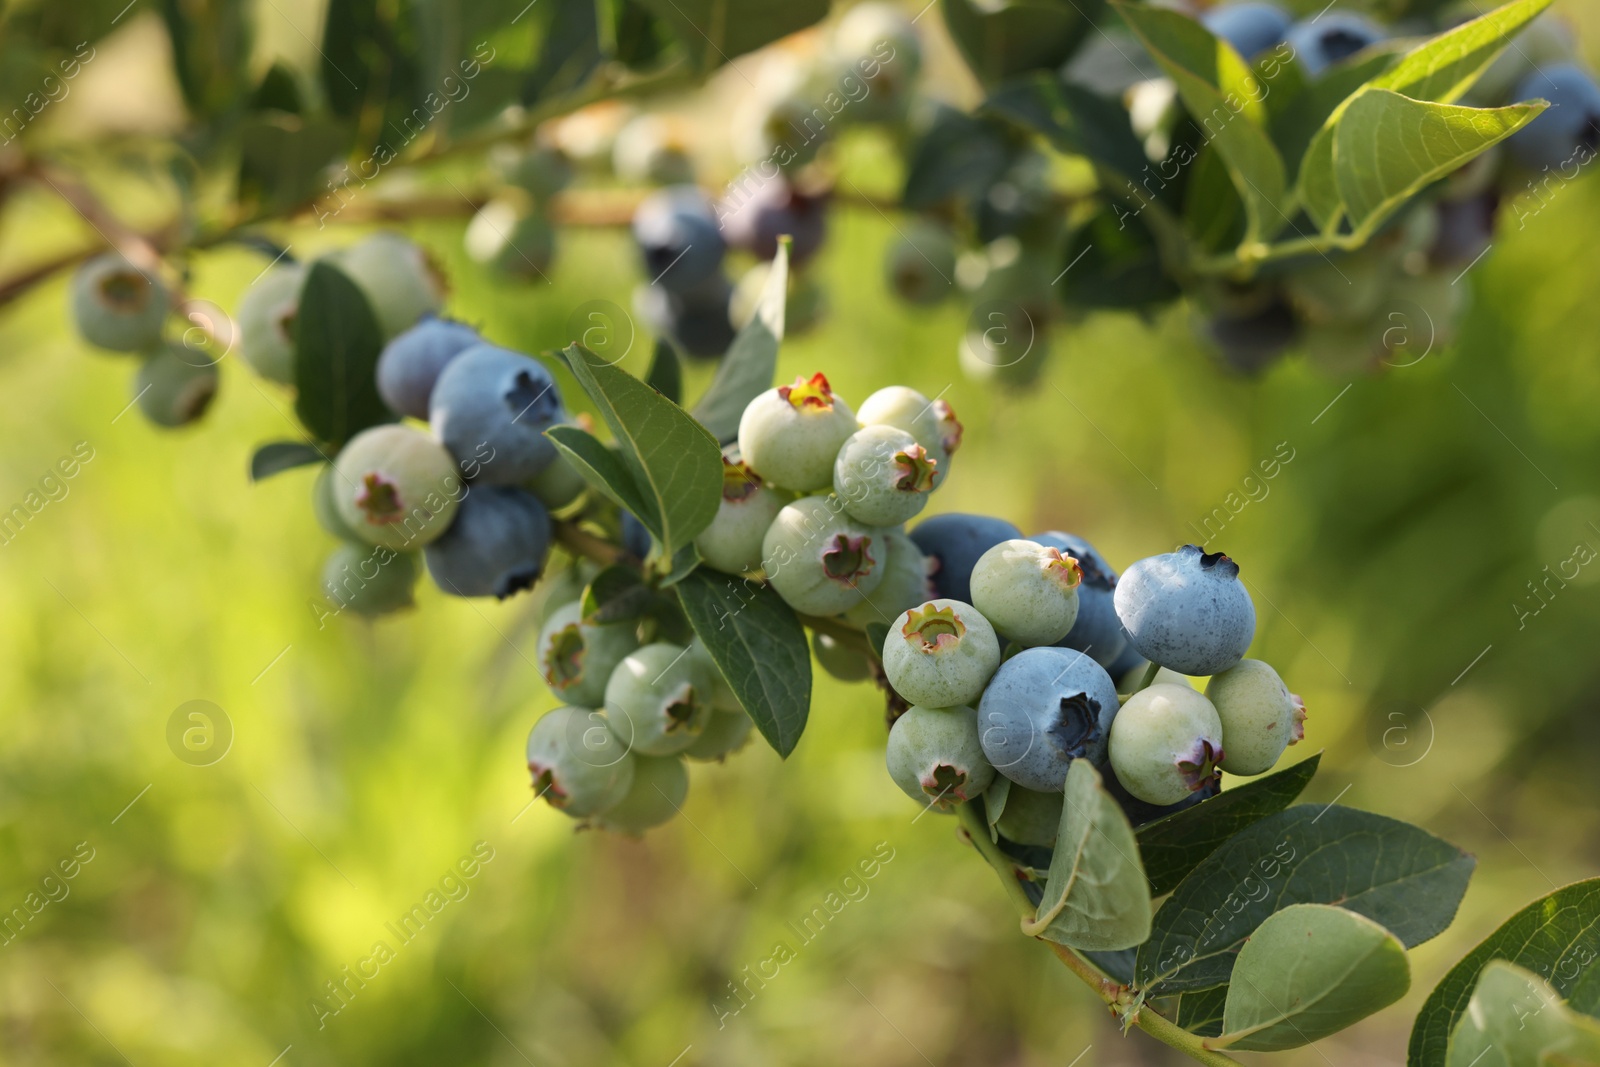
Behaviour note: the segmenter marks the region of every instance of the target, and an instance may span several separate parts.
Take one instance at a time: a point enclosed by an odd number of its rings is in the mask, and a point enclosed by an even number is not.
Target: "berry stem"
[[[583,529],[571,521],[553,520],[552,525],[555,541],[574,555],[585,558],[604,566],[608,566],[624,561],[632,560],[631,555],[622,548]]]

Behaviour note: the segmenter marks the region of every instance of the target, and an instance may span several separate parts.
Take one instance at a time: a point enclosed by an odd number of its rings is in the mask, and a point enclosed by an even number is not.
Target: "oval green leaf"
[[[376,391],[375,369],[385,339],[365,296],[354,282],[328,261],[313,262],[304,282],[294,322],[296,413],[303,424],[317,439],[338,447],[360,430],[395,418]]]
[[[1451,1037],[1446,1060],[1447,1067],[1555,1067],[1559,1065],[1600,1063],[1600,1022],[1570,1010],[1551,986],[1531,971],[1497,959],[1485,966],[1466,1010]]]

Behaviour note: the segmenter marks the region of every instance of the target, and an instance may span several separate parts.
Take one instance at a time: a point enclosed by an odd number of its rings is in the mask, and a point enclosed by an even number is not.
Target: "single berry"
[[[635,311],[653,331],[668,338],[676,348],[692,358],[713,359],[722,356],[733,342],[735,330],[730,318],[733,289],[725,276],[718,272],[684,290],[670,289],[663,285],[640,284],[634,291]]]
[[[872,674],[871,664],[866,655],[857,648],[839,641],[825,634],[815,633],[812,639],[812,649],[817,662],[831,676],[845,682],[856,682],[868,680]]]
[[[864,427],[846,439],[836,455],[833,471],[833,489],[852,518],[871,526],[898,526],[921,512],[942,477],[938,462],[910,433],[892,426],[874,425]]]
[[[1133,694],[1115,716],[1110,729],[1109,760],[1118,780],[1134,797],[1154,805],[1174,805],[1211,783],[1217,777],[1224,755],[1222,726],[1217,712],[1208,699],[1188,686],[1157,684]]]
[[[958,361],[965,374],[974,381],[993,383],[1007,389],[1020,390],[1032,385],[1039,377],[1049,360],[1053,336],[1047,304],[1019,302],[1002,298],[997,300],[980,302],[978,315],[958,345]]]
[[[652,535],[640,520],[630,512],[623,510],[620,517],[620,536],[623,547],[637,559],[643,560],[651,553],[654,544]]]
[[[883,670],[893,690],[909,703],[936,708],[975,704],[1000,662],[999,642],[991,625],[972,605],[948,599],[936,599],[902,613],[888,631],[882,651]]]
[[[934,305],[945,299],[954,290],[957,267],[957,244],[954,236],[944,224],[919,220],[889,246],[884,267],[886,287],[900,299],[917,306]]]
[[[559,512],[578,500],[589,484],[582,475],[565,456],[558,454],[541,472],[525,483],[527,489],[540,499],[551,512]]]
[[[542,431],[567,418],[554,379],[542,364],[529,357],[487,344],[479,344],[457,355],[441,372],[430,400],[430,422],[442,442],[475,481],[496,485],[519,485],[539,475],[557,457],[557,450]]]
[[[764,536],[762,548],[763,566],[769,582],[789,606],[803,614],[832,617],[853,607],[874,590],[883,577],[881,533],[851,520],[839,507],[838,498],[815,496],[801,498],[783,507]]]
[[[1102,768],[1102,782],[1106,790],[1116,801],[1135,828],[1188,809],[1220,794],[1222,776],[1220,772],[1205,786],[1187,795],[1183,800],[1171,805],[1158,805],[1149,803],[1132,795],[1118,780],[1113,769],[1108,765]]]
[[[712,716],[710,675],[699,660],[690,656],[687,649],[670,643],[660,642],[644,646],[624,658],[614,669],[605,689],[606,719],[612,731],[632,751],[654,756],[672,755],[688,748],[703,732]]]
[[[1570,166],[1575,168],[1591,160],[1600,144],[1600,87],[1590,73],[1573,63],[1561,63],[1534,70],[1517,87],[1514,95],[1517,100],[1544,98],[1552,105],[1510,137],[1506,143],[1515,159],[1530,170],[1542,170]]]
[[[1206,11],[1201,18],[1202,24],[1216,36],[1224,40],[1243,58],[1248,60],[1282,42],[1293,21],[1287,12],[1273,4],[1251,0],[1225,4]]]
[[[850,8],[836,26],[831,44],[833,76],[847,88],[853,84],[847,78],[859,78],[866,85],[867,93],[850,104],[852,122],[892,122],[902,117],[910,101],[912,87],[922,62],[922,48],[912,19],[894,4],[868,1]]]
[[[1283,36],[1311,77],[1317,77],[1330,67],[1359,53],[1387,36],[1382,28],[1361,15],[1338,11],[1321,14],[1317,17],[1295,23]]]
[[[1057,839],[1064,803],[1064,796],[1061,791],[1041,792],[1013,784],[1007,794],[1006,802],[996,826],[1001,836],[1018,844],[1053,848]]]
[[[1284,287],[1302,321],[1313,324],[1357,322],[1370,316],[1384,299],[1394,272],[1393,260],[1389,252],[1369,245],[1363,249],[1316,260],[1298,268],[1287,278]]]
[[[754,724],[742,707],[734,710],[713,709],[703,732],[682,754],[686,758],[702,761],[724,761],[728,755],[738,751],[748,743]]]
[[[214,400],[219,384],[219,374],[217,365],[179,341],[169,341],[161,344],[143,360],[133,384],[135,398],[142,413],[155,425],[171,428],[185,426],[201,418]]]
[[[427,546],[423,552],[431,577],[444,592],[464,597],[493,596],[501,601],[516,593],[530,589],[543,572],[551,541],[551,522],[546,508],[533,494],[518,488],[483,485],[472,488],[462,499],[455,519],[445,534]]]
[[[451,454],[434,438],[410,427],[392,424],[372,427],[357,434],[338,455],[331,483],[340,517],[362,540],[395,549],[417,549],[444,535],[454,517],[464,490]]]
[[[1190,676],[1211,676],[1237,664],[1253,640],[1256,621],[1253,603],[1239,576],[1239,566],[1222,553],[1206,553],[1197,546],[1187,545],[1177,551],[1137,561],[1121,576],[1114,594],[1115,608],[1132,644],[1146,659]]]
[[[896,427],[909,433],[937,462],[941,477],[948,477],[949,459],[960,445],[963,429],[949,404],[942,400],[930,400],[920,392],[905,386],[888,386],[870,395],[862,404],[856,414],[862,426],[884,425]]]
[[[573,163],[561,149],[547,145],[536,145],[524,151],[510,146],[497,146],[510,151],[491,151],[491,159],[502,180],[507,184],[524,190],[538,202],[542,202],[567,186],[573,178],[574,170]]]
[[[1077,560],[1084,576],[1077,590],[1079,611],[1071,629],[1058,645],[1086,653],[1103,665],[1114,664],[1127,648],[1126,636],[1116,615],[1114,592],[1118,579],[1117,574],[1090,543],[1073,534],[1060,531],[1047,531],[1030,538],[1042,545],[1055,548]],[[1108,671],[1115,678],[1121,675],[1108,667]]]
[[[629,120],[615,132],[611,152],[611,163],[618,177],[630,183],[677,186],[694,180],[694,162],[692,156],[692,131],[682,118],[642,113]]]
[[[896,719],[889,733],[886,760],[891,779],[910,797],[945,813],[981,794],[993,780],[995,772],[982,751],[978,735],[977,713],[970,707],[960,706],[932,708],[914,705]]]
[[[1494,237],[1500,195],[1497,190],[1490,190],[1462,199],[1440,200],[1437,205],[1438,231],[1428,254],[1428,260],[1432,265],[1466,267],[1480,259]]]
[[[559,707],[543,716],[532,728],[527,743],[527,761],[535,797],[543,797],[550,805],[575,818],[585,818],[617,805],[629,792],[635,773],[636,758],[611,732],[604,716],[595,710],[575,707]]]
[[[539,673],[555,695],[570,704],[585,707],[600,707],[604,702],[606,686],[613,671],[620,662],[640,646],[635,625],[632,621],[604,624],[584,622],[581,601],[575,600],[556,609],[544,623],[538,640],[536,660]]]
[[[825,375],[818,372],[808,380],[800,376],[794,383],[764,392],[748,403],[741,417],[738,438],[741,457],[772,486],[799,492],[826,491],[832,487],[835,458],[846,440],[860,428],[849,406],[834,394]]]
[[[470,258],[505,276],[526,280],[545,279],[555,255],[557,238],[555,229],[544,212],[527,210],[523,203],[509,199],[495,199],[484,205],[469,223],[464,234],[464,246]]]
[[[790,271],[788,275],[784,313],[785,337],[799,336],[817,326],[826,316],[828,309],[828,294],[813,272]],[[763,261],[755,264],[739,278],[728,306],[728,318],[734,330],[743,330],[755,316],[765,292],[766,283],[771,273],[771,263]]]
[[[1203,335],[1215,349],[1218,357],[1229,368],[1247,375],[1258,374],[1275,361],[1294,345],[1300,335],[1300,327],[1292,307],[1283,299],[1276,299],[1261,309],[1244,314],[1217,314],[1204,321],[1201,328]]]
[[[1001,519],[962,513],[947,513],[925,519],[911,530],[909,535],[931,562],[933,583],[938,597],[971,603],[971,573],[977,561],[987,550],[1004,541],[1021,538],[1021,532],[1013,524]]]
[[[779,236],[787,235],[793,238],[790,253],[791,266],[797,267],[812,257],[824,243],[827,197],[806,195],[780,176],[760,183],[748,191],[736,182],[715,209],[727,246],[747,252],[761,260],[771,260],[776,255]]]
[[[1056,644],[1070,632],[1079,612],[1079,589],[1084,573],[1077,560],[1057,549],[1029,540],[1012,539],[990,548],[975,564],[971,577],[973,603],[1003,637],[1023,647]]]
[[[819,84],[805,66],[781,58],[762,73],[762,83],[755,92],[747,94],[731,117],[731,139],[736,159],[751,164],[763,180],[774,166],[785,174],[795,174],[815,159],[822,146],[832,140],[836,124],[819,117],[829,115],[819,92]]]
[[[1061,792],[1071,761],[1084,757],[1097,764],[1103,761],[1108,735],[1119,707],[1115,686],[1100,664],[1079,652],[1052,647],[1029,648],[1000,665],[984,692],[978,708],[983,750],[998,772],[1026,789]]]
[[[423,315],[437,312],[444,296],[442,283],[420,248],[400,234],[380,232],[329,257],[365,294],[385,337],[393,337],[414,325]]]
[[[643,258],[648,283],[679,292],[691,290],[720,271],[725,249],[725,243],[712,207],[700,190],[691,185],[679,185],[660,190],[643,201],[636,210],[633,221],[633,234]]]
[[[413,606],[415,585],[420,571],[416,552],[399,552],[385,547],[345,542],[339,545],[330,553],[322,571],[322,585],[326,596],[336,611],[349,610],[364,617],[375,617]]]
[[[593,816],[591,821],[597,828],[639,836],[646,830],[666,823],[679,813],[688,791],[689,779],[685,763],[680,756],[656,757],[635,754],[633,758],[634,770],[631,785],[621,800]]]
[[[1205,693],[1219,716],[1227,755],[1220,763],[1221,769],[1231,774],[1252,775],[1264,773],[1275,765],[1286,747],[1304,738],[1305,703],[1289,691],[1275,670],[1265,662],[1246,658],[1230,669],[1215,675],[1208,682]]]
[[[853,625],[864,627],[873,623],[889,626],[900,614],[937,597],[930,579],[930,562],[913,540],[901,531],[892,528],[877,531],[877,547],[880,554],[879,567],[883,575],[874,589],[861,601],[846,611],[843,617]]]
[[[160,341],[162,327],[168,314],[170,298],[167,289],[154,273],[137,267],[118,253],[108,252],[91,259],[78,268],[72,280],[70,295],[70,307],[75,329],[89,344],[112,351],[133,352],[151,349]]]
[[[399,414],[425,420],[429,417],[429,402],[438,379],[447,364],[464,351],[483,342],[477,331],[463,323],[437,318],[430,315],[388,342],[380,355],[376,370],[376,383],[379,394],[390,409]]]
[[[716,570],[735,575],[758,570],[762,567],[764,537],[784,504],[783,498],[762,483],[745,463],[724,458],[722,500],[717,513],[711,523],[695,540],[695,546],[705,564]]]
[[[298,311],[299,296],[305,277],[305,267],[298,263],[282,262],[269,268],[241,297],[236,314],[240,354],[256,373],[269,380],[292,385],[295,381],[295,356],[294,321]]]
[[[322,465],[313,484],[312,495],[313,515],[324,531],[339,539],[366,545],[365,539],[345,521],[339,511],[337,476],[334,466],[330,463]]]

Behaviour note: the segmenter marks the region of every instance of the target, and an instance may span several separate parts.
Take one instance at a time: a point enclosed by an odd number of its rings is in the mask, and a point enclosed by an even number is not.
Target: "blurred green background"
[[[57,896],[0,943],[0,1062],[20,1064],[749,1064],[1153,1064],[1180,1062],[1142,1034],[1124,1039],[1096,1001],[1043,950],[1018,934],[1011,908],[947,817],[920,816],[882,771],[883,705],[878,690],[819,677],[807,736],[787,763],[758,742],[724,765],[695,765],[684,817],[638,841],[582,832],[542,804],[529,806],[522,740],[552,700],[531,665],[539,604],[451,600],[422,582],[417,610],[378,624],[318,617],[316,579],[331,543],[311,518],[309,469],[249,485],[245,462],[256,443],[294,435],[291,397],[230,364],[218,402],[197,429],[164,433],[127,410],[134,362],[92,352],[66,330],[62,277],[0,311],[0,510],[24,501],[63,457],[93,455],[0,551],[0,911]],[[1042,383],[1014,396],[965,380],[956,364],[964,307],[912,312],[888,298],[879,270],[894,223],[870,207],[841,205],[816,271],[831,299],[823,326],[784,345],[781,376],[824,370],[847,401],[899,382],[951,401],[968,431],[936,509],[981,511],[1089,537],[1118,567],[1189,540],[1211,514],[1210,546],[1238,559],[1260,609],[1255,655],[1272,661],[1311,709],[1307,743],[1288,757],[1327,752],[1307,801],[1339,801],[1415,822],[1475,852],[1480,865],[1454,928],[1414,953],[1415,987],[1404,1002],[1313,1048],[1274,1057],[1283,1064],[1402,1063],[1410,1016],[1440,974],[1517,906],[1600,867],[1593,759],[1600,746],[1600,564],[1550,580],[1581,544],[1600,552],[1600,304],[1590,294],[1600,265],[1600,183],[1567,186],[1519,230],[1511,220],[1471,276],[1472,305],[1456,345],[1378,376],[1329,380],[1293,360],[1254,382],[1225,376],[1197,346],[1181,308],[1152,322],[1106,314],[1059,333]],[[461,220],[405,226],[440,262],[453,286],[448,308],[498,341],[535,352],[565,343],[571,310],[598,297],[626,307],[639,270],[623,230],[569,230],[550,283],[507,282],[464,258]],[[52,197],[24,190],[7,205],[0,260],[7,276],[82,239],[82,226]],[[195,698],[215,703],[232,726],[231,748],[210,767],[180,762],[166,740],[174,709]],[[190,290],[229,308],[266,260],[237,248],[197,257]],[[101,160],[94,183],[130,219],[163,214],[161,184]],[[893,157],[865,135],[843,147],[862,188],[893,189]],[[447,905],[408,943],[387,928],[443,883]],[[351,241],[362,229],[280,229],[301,256]],[[792,928],[835,891],[849,901],[809,943]],[[795,952],[770,980],[747,979],[782,940]],[[346,979],[371,954],[379,939],[395,950],[369,980]],[[623,366],[642,374],[650,347],[642,337]],[[1259,462],[1288,455],[1274,479],[1260,480]],[[449,879],[475,853],[475,876]],[[874,858],[875,877],[846,883]]]

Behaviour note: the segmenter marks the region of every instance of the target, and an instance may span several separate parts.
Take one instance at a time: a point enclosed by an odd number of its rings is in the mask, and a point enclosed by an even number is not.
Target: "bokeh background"
[[[527,729],[553,703],[531,664],[539,600],[453,601],[422,582],[416,610],[376,624],[318,617],[317,575],[332,544],[311,518],[309,468],[250,485],[245,464],[256,443],[293,434],[291,397],[229,365],[219,400],[198,428],[164,433],[128,410],[133,362],[89,350],[66,329],[63,276],[0,309],[0,509],[19,503],[69,454],[82,461],[66,487],[0,548],[0,911],[49,888],[56,898],[0,946],[0,1062],[19,1064],[622,1064],[1127,1065],[1181,1062],[1142,1034],[1125,1038],[1085,989],[1016,928],[1009,904],[946,817],[919,815],[883,772],[884,708],[879,691],[819,676],[807,735],[786,763],[758,742],[724,765],[695,765],[684,817],[638,841],[585,832],[530,798],[521,752]],[[879,267],[896,222],[867,203],[840,203],[816,273],[830,295],[826,321],[784,345],[780,376],[824,370],[847,400],[899,382],[951,400],[968,432],[936,509],[981,511],[1089,537],[1117,567],[1184,542],[1211,515],[1209,543],[1238,559],[1260,607],[1255,655],[1274,662],[1311,709],[1307,743],[1287,758],[1326,751],[1307,800],[1350,804],[1414,822],[1475,852],[1480,864],[1454,927],[1414,952],[1415,988],[1403,1003],[1279,1063],[1400,1064],[1413,1011],[1446,968],[1522,903],[1600,869],[1594,762],[1600,747],[1600,563],[1567,563],[1600,553],[1599,181],[1561,188],[1521,228],[1511,219],[1475,271],[1461,339],[1377,376],[1328,379],[1293,359],[1256,381],[1222,374],[1194,342],[1187,315],[1093,317],[1059,334],[1042,381],[1019,396],[967,381],[956,365],[964,308],[908,311],[886,293]],[[160,220],[173,206],[162,176],[119,162],[118,140],[173,124],[178,106],[153,12],[133,10],[55,115],[47,137],[130,222]],[[452,313],[529,352],[564,345],[571,310],[596,297],[626,307],[640,271],[624,229],[569,229],[548,283],[497,278],[462,254],[463,217],[402,224],[450,277]],[[83,241],[90,231],[46,188],[11,189],[0,229],[0,276],[8,277]],[[168,720],[188,700],[212,701],[233,736],[220,761],[193,767],[168,747]],[[196,257],[190,291],[229,307],[266,261],[235,247]],[[315,5],[266,3],[259,14],[262,49],[304,63],[321,17]],[[876,135],[851,133],[836,152],[862,192],[892,197],[900,164]],[[877,873],[812,941],[791,928],[871,858]],[[332,1015],[314,1005],[383,939],[396,953]],[[272,232],[304,256],[356,239],[362,226],[281,226]],[[386,928],[442,884],[456,898],[405,944]],[[729,993],[782,939],[797,951],[772,980]],[[472,180],[466,162],[410,181]],[[642,374],[650,347],[643,336],[623,365]],[[60,861],[77,857],[76,877],[45,886]],[[918,24],[941,51],[936,8]],[[481,861],[473,878],[447,881],[466,857]],[[1560,1],[1583,30],[1594,9]],[[683,102],[715,126],[715,104]],[[710,377],[691,367],[690,396]]]

